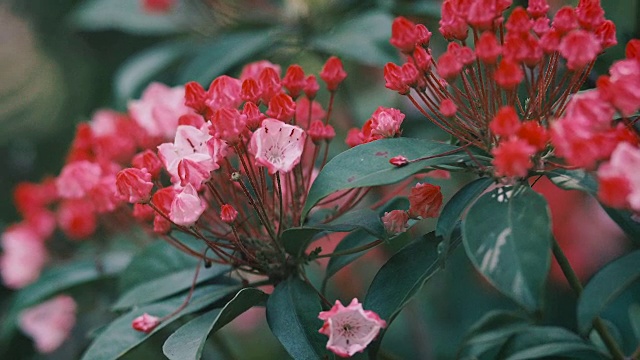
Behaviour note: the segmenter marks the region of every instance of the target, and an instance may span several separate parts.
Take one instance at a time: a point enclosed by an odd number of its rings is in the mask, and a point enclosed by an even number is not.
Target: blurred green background
[[[0,187],[0,229],[19,219],[12,202],[12,190],[19,181],[37,181],[47,175],[56,175],[62,166],[77,123],[89,120],[96,109],[106,107],[124,111],[128,100],[137,97],[150,81],[161,81],[174,86],[194,79],[206,86],[215,77],[226,72],[236,76],[244,63],[265,58],[285,67],[292,63],[300,63],[308,73],[317,73],[329,55],[338,55],[344,60],[349,76],[339,94],[336,129],[343,135],[351,126],[360,126],[378,106],[399,107],[408,114],[403,133],[408,136],[443,138],[396,94],[385,89],[381,69],[387,61],[399,61],[399,57],[388,42],[391,23],[395,15],[404,15],[423,23],[434,33],[433,48],[436,55],[446,45],[436,33],[440,1],[382,0],[357,1],[353,0],[182,0],[166,13],[146,13],[138,0],[6,0],[0,3]],[[515,309],[514,305],[494,291],[473,272],[462,251],[458,251],[447,268],[422,290],[425,295],[406,309],[386,337],[385,344],[394,344],[391,358],[414,359],[450,359],[468,327],[489,310],[495,308]],[[231,330],[222,333],[226,342],[214,341],[207,356],[213,358],[228,345],[238,359],[282,358],[283,354],[262,320],[250,339],[233,336]],[[74,333],[75,339],[50,357],[60,359],[75,358],[87,343],[84,331],[105,320],[110,297],[103,294],[108,285],[86,289],[104,295],[80,308],[88,309],[97,304],[100,310],[90,311]],[[620,44],[640,35],[640,6],[637,1],[607,0],[602,2],[609,18],[616,22]],[[574,321],[571,309],[575,300],[564,287],[550,284],[548,307],[542,322],[571,326]],[[363,292],[380,264],[380,259],[355,263],[350,274],[357,277]],[[2,349],[9,359],[35,357],[26,338],[19,337],[8,349]],[[161,359],[161,338],[130,354],[131,359]],[[592,80],[623,54],[623,45],[618,45],[603,56],[597,65]],[[618,301],[611,316],[625,318],[629,304],[640,301],[635,291]],[[466,178],[455,178],[451,181],[436,180],[445,190],[445,198],[449,197]],[[338,286],[329,289],[334,297],[358,296]],[[5,306],[12,292],[0,288],[0,305]],[[556,7],[578,1],[548,1]],[[334,152],[346,149],[339,140]],[[626,339],[628,327],[619,331]],[[525,0],[513,2],[526,6]],[[627,339],[628,349],[634,345]],[[434,226],[427,222],[425,228]]]

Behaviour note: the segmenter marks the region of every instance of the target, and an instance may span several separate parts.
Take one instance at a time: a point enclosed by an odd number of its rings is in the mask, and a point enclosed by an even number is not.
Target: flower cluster
[[[385,67],[386,87],[408,97],[420,112],[441,129],[460,141],[461,146],[473,146],[493,155],[492,172],[496,177],[525,178],[531,171],[542,170],[551,164],[547,161],[554,153],[549,141],[554,138],[577,136],[575,129],[560,135],[562,125],[553,125],[559,117],[573,115],[579,106],[568,106],[570,95],[578,91],[587,78],[598,55],[606,49],[616,44],[615,25],[605,18],[599,0],[581,0],[576,8],[564,6],[551,19],[547,14],[550,7],[545,0],[530,1],[527,8],[515,7],[505,19],[505,12],[513,3],[509,0],[477,0],[473,1],[445,0],[442,6],[442,15],[439,31],[449,43],[446,51],[436,59],[429,48],[431,33],[425,26],[400,17],[393,22],[390,42],[406,56],[406,63],[399,65],[389,62]],[[619,139],[629,136],[629,130],[619,126],[604,137]],[[555,155],[570,157],[579,152],[570,149]],[[521,99],[520,94],[526,94],[526,100]],[[607,96],[615,96],[612,89]]]

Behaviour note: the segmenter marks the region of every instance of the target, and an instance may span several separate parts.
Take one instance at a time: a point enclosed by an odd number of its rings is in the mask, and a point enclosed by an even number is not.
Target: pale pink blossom
[[[132,321],[132,328],[138,331],[145,333],[149,333],[155,329],[160,323],[160,318],[145,313],[144,314],[136,318]]]
[[[35,281],[39,276],[41,271],[48,259],[48,254],[42,238],[26,223],[20,223],[10,227],[1,235],[2,255],[0,255],[0,274],[5,285],[10,288],[16,289],[21,288]]]
[[[33,339],[37,350],[42,353],[50,353],[54,351],[68,338],[71,331],[75,324],[77,306],[73,298],[67,295],[59,295],[59,296],[23,311],[19,316],[19,325],[22,331]]]
[[[56,180],[56,188],[60,197],[65,198],[81,198],[86,195],[88,191],[98,184],[102,175],[102,169],[98,164],[84,160],[69,163],[65,165]]]
[[[340,301],[336,300],[335,305],[328,311],[320,312],[318,318],[325,322],[319,332],[330,337],[326,347],[337,355],[343,357],[350,357],[358,352],[362,352],[375,338],[381,329],[386,327],[386,322],[380,318],[374,311],[365,310],[355,297],[348,306],[344,307]]]
[[[640,213],[640,170],[640,148],[625,142],[621,142],[613,152],[609,161],[600,166],[598,170],[598,177],[600,184],[600,198],[606,203],[612,206],[619,206],[621,202],[625,202],[625,205],[634,211]],[[623,201],[612,201],[617,198]]]
[[[293,125],[286,124],[279,120],[267,118],[262,122],[262,126],[253,133],[250,144],[250,151],[254,154],[257,165],[266,166],[270,174],[274,174],[278,172],[286,173],[292,170],[294,166],[298,164],[300,160],[304,146],[306,133],[300,128]]]
[[[394,137],[400,134],[400,128],[405,116],[401,111],[393,108],[387,108],[380,106],[376,110],[372,115],[370,119],[371,120],[370,127],[370,138],[389,138]]]
[[[209,171],[215,170],[219,168],[218,162],[226,155],[226,145],[222,140],[214,139],[209,133],[206,127],[199,129],[192,126],[184,125],[180,125],[177,129],[174,143],[165,143],[158,146],[158,154],[166,169],[172,177],[173,182],[176,183],[180,181],[178,169],[179,164],[182,160],[187,159],[193,161]]]
[[[133,120],[151,136],[169,139],[174,136],[180,116],[193,112],[193,110],[184,105],[184,101],[185,92],[184,87],[180,86],[171,88],[161,83],[151,83],[144,91],[140,100],[133,100],[129,102],[128,107],[130,113]]]
[[[187,184],[184,188],[176,194],[172,201],[169,216],[174,223],[178,225],[189,226],[195,223],[206,209],[206,202],[200,198],[196,190],[191,184]]]

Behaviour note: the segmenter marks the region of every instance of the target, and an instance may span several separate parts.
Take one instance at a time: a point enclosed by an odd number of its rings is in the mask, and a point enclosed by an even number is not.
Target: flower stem
[[[555,238],[553,238],[553,254],[561,268],[563,273],[569,284],[578,297],[580,296],[583,290],[583,286],[574,271],[564,253],[558,244]],[[593,322],[593,326],[600,336],[605,345],[615,360],[623,360],[625,357],[623,353],[618,346],[618,345],[611,335],[600,317],[596,317]]]

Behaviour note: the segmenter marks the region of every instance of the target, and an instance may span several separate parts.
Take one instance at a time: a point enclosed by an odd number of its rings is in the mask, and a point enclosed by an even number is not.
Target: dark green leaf
[[[465,352],[469,356],[473,358],[478,358],[488,352],[504,345],[511,335],[530,326],[530,321],[518,314],[504,311],[492,311],[484,316],[473,325],[465,337],[465,340],[460,350]]]
[[[610,208],[601,204],[604,209],[613,221],[614,220],[620,227],[636,245],[640,244],[640,223],[635,215],[631,212],[626,210]]]
[[[577,310],[577,322],[580,333],[587,334],[592,326],[592,321],[600,314],[602,310],[631,285],[640,278],[640,250],[637,250],[610,263],[592,277],[585,287],[578,301]]]
[[[378,10],[374,10],[362,14],[346,22],[342,23],[331,31],[318,36],[311,41],[312,46],[325,52],[354,60],[365,64],[377,66],[383,66],[388,62],[398,62],[397,52],[389,43],[389,39],[391,35],[391,26],[393,18],[389,13]]]
[[[117,101],[121,106],[126,106],[127,102],[134,98],[138,98],[144,88],[160,73],[186,54],[188,50],[192,47],[192,44],[185,42],[171,42],[161,44],[145,50],[127,59],[118,69],[114,76],[114,94]]]
[[[317,332],[322,327],[322,321],[318,319],[318,314],[322,310],[318,296],[310,286],[297,278],[290,278],[277,285],[267,302],[267,320],[271,330],[291,356],[295,359],[322,359],[330,355],[324,347],[328,339]]]
[[[177,271],[190,269],[194,269],[198,262],[197,259],[186,254],[163,241],[157,241],[148,246],[140,253],[135,256],[119,278],[119,284],[122,292],[129,290],[138,285],[148,282],[149,280],[172,274]],[[196,252],[203,249],[195,248]]]
[[[182,316],[201,310],[239,289],[239,286],[225,286],[213,285],[199,288],[195,290],[189,305],[177,314],[162,322],[148,335],[134,330],[131,326],[133,320],[145,313],[155,316],[161,317],[171,314],[185,301],[186,295],[179,295],[161,302],[140,307],[121,316],[112,322],[92,343],[83,355],[82,360],[112,360],[124,355],[142,343],[152,335]]]
[[[547,173],[546,176],[557,186],[565,190],[577,190],[593,194],[597,193],[597,181],[590,175],[582,170],[571,170],[557,169]]]
[[[585,341],[577,335],[563,328],[546,326],[531,327],[517,333],[511,337],[500,353],[500,357],[509,360],[519,360],[545,358],[556,358],[561,357],[565,358],[588,359],[607,359],[607,357],[591,344]]]
[[[377,240],[378,238],[364,231],[360,230],[351,233],[344,237],[336,247],[335,246],[334,252],[341,252],[360,247],[371,243]],[[327,266],[325,278],[325,282],[329,278],[336,274],[338,271],[367,253],[366,251],[362,251],[353,254],[331,257]]]
[[[432,276],[440,268],[437,249],[438,240],[433,233],[429,233],[404,247],[395,254],[383,265],[374,278],[367,292],[363,305],[365,309],[373,311],[390,324],[406,304],[415,296],[418,291]],[[373,344],[369,346],[370,355],[374,357],[381,342],[384,334],[384,329]]]
[[[15,297],[10,308],[2,322],[0,337],[3,343],[9,339],[11,334],[15,328],[17,316],[24,309],[34,305],[54,295],[73,287],[98,280],[104,278],[111,277],[123,270],[131,259],[130,253],[111,253],[104,256],[97,261],[84,260],[45,270],[36,282],[19,291]]]
[[[450,237],[454,230],[457,222],[461,217],[466,208],[484,191],[494,182],[493,179],[487,178],[480,178],[466,185],[455,194],[446,204],[442,210],[437,223],[436,230],[436,235],[444,237],[446,239]]]
[[[167,297],[189,289],[192,284],[195,270],[195,266],[194,268],[179,271],[159,277],[142,284],[136,286],[121,296],[113,307],[114,310],[121,310],[154,302]],[[212,279],[231,270],[230,266],[215,265],[207,269],[201,269],[196,284]]]
[[[252,56],[264,50],[273,46],[278,33],[271,29],[264,29],[250,31],[222,34],[206,45],[199,49],[194,57],[184,68],[179,75],[179,82],[185,83],[191,81],[196,81],[204,85],[208,85],[213,79],[233,67],[238,65]]]
[[[525,185],[516,189],[509,187],[498,188],[480,197],[471,207],[462,223],[463,240],[467,254],[476,269],[481,273],[499,290],[530,311],[539,309],[542,301],[545,281],[550,265],[551,233],[550,215],[545,199]]]
[[[405,138],[395,138],[391,139],[384,139],[357,146],[339,154],[327,163],[314,182],[309,192],[302,215],[306,217],[310,209],[314,206],[323,198],[339,190],[363,187],[391,184],[402,180],[416,173],[423,171],[430,166],[448,164],[454,164],[467,158],[467,156],[463,151],[457,152],[458,147],[429,140]],[[402,155],[411,160],[432,156],[433,158],[414,162],[402,167],[395,167],[389,163],[389,159],[398,155]],[[456,152],[449,155],[437,156],[445,152]]]
[[[69,20],[73,26],[86,31],[119,30],[135,34],[148,35],[159,35],[175,33],[186,29],[186,18],[183,13],[176,11],[171,11],[165,14],[152,14],[145,11],[142,6],[142,2],[138,0],[88,0],[82,2],[72,13]]]
[[[293,228],[285,230],[282,234],[281,239],[285,249],[289,253],[295,255],[301,254],[316,235],[326,231],[333,232],[350,232],[357,229],[361,229],[378,238],[386,238],[386,233],[378,213],[372,210],[364,208],[348,212],[337,219],[327,224],[322,224]]]
[[[629,306],[628,312],[629,314],[629,321],[633,330],[634,335],[637,341],[640,341],[640,306],[638,303],[634,303]]]
[[[205,343],[209,335],[215,332],[252,307],[266,302],[268,295],[258,289],[250,288],[246,288],[239,291],[234,298],[227,303],[223,309],[215,309],[196,318],[181,327],[166,340],[163,346],[163,352],[170,360],[196,360],[201,358]]]

